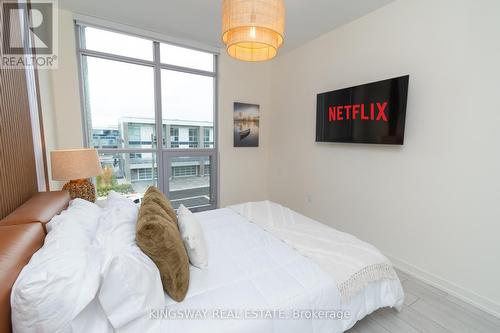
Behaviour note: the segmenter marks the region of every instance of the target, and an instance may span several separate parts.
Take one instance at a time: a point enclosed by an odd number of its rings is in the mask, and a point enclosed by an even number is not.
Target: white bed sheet
[[[373,282],[346,304],[341,304],[339,292],[335,281],[316,264],[303,256],[286,244],[229,209],[219,209],[196,214],[204,231],[208,253],[208,268],[201,270],[191,266],[190,286],[186,300],[178,304],[166,296],[167,312],[155,315],[168,315],[161,320],[162,332],[212,332],[265,333],[269,332],[304,333],[343,332],[351,327],[366,315],[381,307],[399,307],[403,301],[403,293],[399,280],[384,280]],[[284,309],[285,316],[293,315],[293,310],[347,310],[351,316],[342,320],[311,319],[307,318],[288,320],[276,318],[244,319],[244,309],[251,310],[263,309],[268,310]],[[206,316],[212,320],[198,320],[174,319],[173,317],[186,314],[188,309],[193,310],[211,309]],[[236,319],[217,320],[212,318],[226,318],[236,314]],[[225,313],[216,311],[225,310]]]

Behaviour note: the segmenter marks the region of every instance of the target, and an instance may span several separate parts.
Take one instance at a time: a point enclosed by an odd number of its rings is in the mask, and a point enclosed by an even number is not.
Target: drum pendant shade
[[[284,0],[223,0],[222,8],[223,12],[222,24],[223,34],[222,39],[227,48],[228,54],[234,58],[245,61],[265,61],[274,58],[277,54],[284,41],[285,11]]]

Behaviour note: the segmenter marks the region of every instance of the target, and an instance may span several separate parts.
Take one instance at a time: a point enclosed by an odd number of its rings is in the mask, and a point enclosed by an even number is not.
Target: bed
[[[403,293],[399,279],[382,279],[371,283],[346,303],[342,302],[338,289],[332,278],[313,262],[270,233],[228,208],[196,213],[201,222],[207,242],[210,260],[210,265],[205,271],[191,267],[191,285],[186,300],[181,303],[176,303],[167,298],[167,306],[169,310],[210,308],[214,310],[226,309],[235,310],[234,316],[241,316],[234,320],[194,321],[176,320],[165,321],[165,328],[174,332],[342,332],[352,327],[356,322],[377,309],[384,307],[401,307],[403,300]],[[285,320],[279,318],[279,314],[272,314],[274,320],[237,320],[245,316],[243,309],[284,309]],[[310,309],[333,310],[330,314],[341,316],[348,313],[347,317],[341,320],[309,320]],[[293,317],[293,310],[304,310],[299,318]]]
[[[339,282],[335,277],[336,272],[325,269],[323,258],[308,254],[310,249],[303,244],[295,246],[289,233],[284,236],[268,225],[263,225],[258,220],[268,222],[270,215],[260,219],[255,216],[249,216],[248,204],[196,213],[202,227],[210,260],[208,268],[202,269],[190,266],[190,284],[188,294],[183,302],[177,303],[166,294],[162,295],[164,307],[148,309],[147,314],[136,318],[116,332],[133,332],[145,327],[144,331],[173,332],[301,332],[344,332],[365,316],[382,307],[393,307],[398,309],[402,306],[404,296],[399,279],[394,276],[372,279],[346,298],[340,291]],[[9,224],[20,224],[18,233],[27,233],[22,225],[31,224],[38,230],[29,231],[32,235],[21,242],[15,251],[0,244],[0,251],[11,251],[18,268],[8,273],[11,277],[9,285],[2,284],[2,290],[10,290],[14,282],[12,277],[19,273],[29,256],[40,248],[44,233],[43,225],[60,212],[70,200],[63,195],[53,196],[41,207],[53,207],[47,215],[46,209],[40,222],[36,217],[22,218],[9,217]],[[93,299],[84,310],[73,318],[72,331],[114,332],[113,326],[103,313],[97,299]],[[25,212],[40,209],[40,204],[30,206],[29,202],[21,209]],[[0,317],[2,325],[10,330],[10,318]],[[2,310],[11,306],[3,299]],[[338,239],[343,239],[346,234],[338,233]],[[20,256],[19,247],[27,249]],[[0,220],[0,236],[3,227]],[[305,221],[306,225],[315,222]],[[3,266],[0,273],[4,274]]]

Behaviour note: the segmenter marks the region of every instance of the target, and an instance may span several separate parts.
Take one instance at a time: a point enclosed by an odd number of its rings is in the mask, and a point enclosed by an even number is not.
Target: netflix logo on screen
[[[409,75],[395,78],[328,92],[317,95],[316,142],[322,142],[386,144],[402,145],[404,141],[404,135]]]
[[[354,120],[359,119],[363,121],[381,121],[388,122],[387,116],[385,113],[386,107],[387,109],[388,101],[380,103],[371,103],[365,106],[365,104],[344,105],[329,107],[328,117],[330,122],[331,121]]]

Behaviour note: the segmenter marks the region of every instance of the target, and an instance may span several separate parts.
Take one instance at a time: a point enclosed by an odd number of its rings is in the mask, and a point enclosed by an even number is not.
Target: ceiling
[[[221,24],[221,0],[74,0],[59,0],[59,6],[77,13],[96,17],[152,31],[174,37],[198,42],[213,46],[220,46]],[[379,8],[395,0],[285,0],[287,14],[286,19],[285,42],[283,52],[293,49],[323,34]]]

